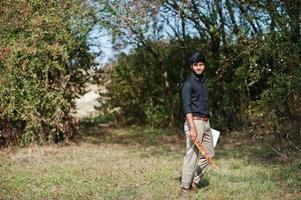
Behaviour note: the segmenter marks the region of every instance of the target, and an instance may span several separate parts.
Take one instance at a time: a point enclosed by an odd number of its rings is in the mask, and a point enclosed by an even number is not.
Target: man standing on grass
[[[214,154],[213,140],[211,130],[209,119],[208,94],[207,82],[204,76],[205,66],[205,56],[198,52],[190,58],[190,68],[192,72],[181,86],[181,96],[182,104],[186,119],[184,126],[184,130],[186,137],[186,154],[184,158],[181,186],[181,191],[186,192],[190,190],[194,190],[198,188],[197,186],[204,175],[208,167],[208,162],[203,155],[202,156],[194,142],[198,138],[210,158],[213,158]]]

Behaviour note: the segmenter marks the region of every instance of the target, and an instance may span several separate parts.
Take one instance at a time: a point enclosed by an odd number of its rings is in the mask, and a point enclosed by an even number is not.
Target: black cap
[[[190,65],[190,66],[194,64],[195,63],[201,62],[205,63],[205,56],[199,52],[195,52],[197,53],[194,53],[191,57],[189,61]]]

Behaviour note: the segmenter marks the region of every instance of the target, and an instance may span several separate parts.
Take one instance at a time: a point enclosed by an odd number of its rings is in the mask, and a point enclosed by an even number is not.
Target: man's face
[[[196,62],[198,63],[195,63],[191,66],[192,70],[196,73],[194,74],[201,75],[205,69],[205,64],[202,62]]]

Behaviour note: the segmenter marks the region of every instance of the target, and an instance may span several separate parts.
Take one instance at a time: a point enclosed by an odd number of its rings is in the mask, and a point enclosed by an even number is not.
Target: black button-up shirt
[[[181,86],[181,96],[182,104],[185,115],[192,112],[193,116],[198,116],[209,117],[208,95],[207,81],[206,80],[203,76],[197,76],[196,74],[192,73],[185,81]]]

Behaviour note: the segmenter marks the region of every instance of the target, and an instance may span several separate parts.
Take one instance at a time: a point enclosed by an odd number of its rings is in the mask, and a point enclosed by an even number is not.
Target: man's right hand
[[[195,128],[192,128],[190,131],[190,135],[192,140],[195,141],[197,137],[197,133]]]

